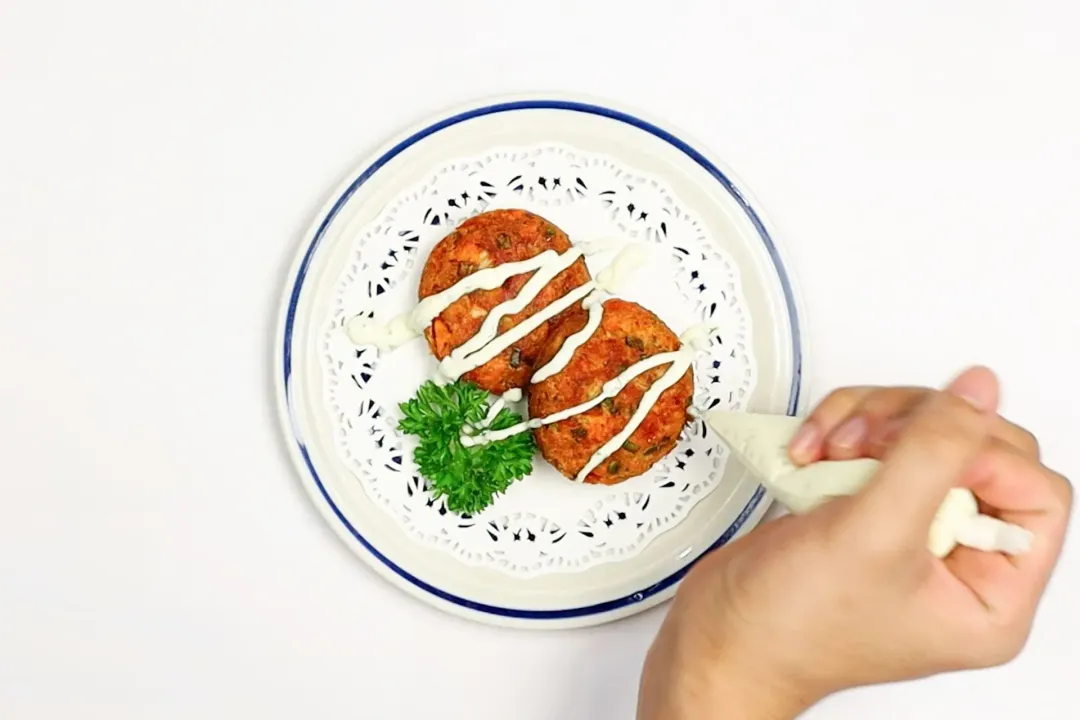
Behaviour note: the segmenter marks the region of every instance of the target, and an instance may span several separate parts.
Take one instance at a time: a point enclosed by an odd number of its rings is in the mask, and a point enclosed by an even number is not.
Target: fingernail
[[[961,393],[956,393],[957,396],[977,410],[981,411],[984,410],[979,398],[974,396]]]
[[[950,387],[947,388],[947,392],[959,398],[967,403],[980,412],[988,410],[986,400],[977,393],[967,392],[962,386],[958,387]]]
[[[838,427],[830,436],[830,444],[845,450],[853,450],[861,443],[867,432],[867,424],[864,418],[860,417],[855,417],[847,420]]]
[[[981,366],[977,366],[964,371],[946,385],[946,391],[963,400],[978,410],[984,412],[995,410],[996,380],[990,370]]]
[[[815,453],[820,440],[820,432],[816,426],[812,421],[807,421],[797,431],[789,444],[789,451],[793,458],[800,461],[806,461],[812,459]]]

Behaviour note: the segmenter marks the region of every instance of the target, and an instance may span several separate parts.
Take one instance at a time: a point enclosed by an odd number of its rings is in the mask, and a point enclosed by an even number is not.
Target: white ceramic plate
[[[584,98],[500,98],[455,109],[418,125],[376,152],[333,195],[304,239],[288,279],[274,351],[279,408],[291,455],[313,501],[341,539],[383,577],[414,596],[454,614],[493,624],[548,628],[592,625],[636,613],[668,598],[697,557],[753,528],[768,507],[769,497],[735,460],[720,465],[715,487],[694,502],[677,523],[625,553],[565,570],[512,574],[412,538],[385,502],[362,487],[357,469],[341,451],[343,428],[328,407],[326,320],[342,302],[341,286],[362,253],[357,228],[371,228],[385,217],[389,206],[414,192],[430,176],[463,158],[483,157],[504,148],[560,147],[613,162],[660,181],[703,229],[701,234],[737,267],[740,302],[752,319],[747,351],[753,355],[756,378],[740,408],[748,411],[799,414],[803,397],[804,343],[799,299],[768,226],[750,196],[726,168],[692,141],[642,115]],[[560,224],[572,239],[579,239],[583,229]],[[663,278],[649,277],[647,282],[666,287]]]

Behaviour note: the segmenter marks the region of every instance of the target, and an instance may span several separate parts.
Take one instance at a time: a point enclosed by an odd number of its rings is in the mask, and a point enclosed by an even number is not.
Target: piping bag
[[[800,417],[734,412],[712,411],[704,414],[707,424],[727,443],[735,457],[760,479],[768,491],[794,514],[804,514],[833,498],[855,494],[870,481],[880,466],[880,461],[870,458],[838,461],[822,460],[800,468],[792,464],[788,458],[788,443],[804,420]],[[1026,529],[980,513],[975,495],[965,488],[955,488],[950,490],[932,521],[928,538],[928,550],[938,558],[946,557],[958,544],[984,551],[1015,555],[1027,552],[1031,548],[1032,534]]]

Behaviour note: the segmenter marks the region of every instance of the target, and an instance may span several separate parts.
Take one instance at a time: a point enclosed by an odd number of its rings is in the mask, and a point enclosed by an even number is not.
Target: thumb
[[[947,385],[946,391],[963,399],[982,412],[996,413],[1000,402],[1000,387],[997,377],[989,368],[982,366],[975,366],[965,370]]]
[[[981,411],[987,400],[996,404],[997,384],[991,375],[989,384],[980,369],[974,377],[965,372],[941,392],[931,393],[913,412],[910,421],[885,456],[879,470],[863,492],[852,502],[853,522],[862,526],[863,530],[890,543],[925,543],[930,524],[949,490],[959,484],[966,471],[980,455],[990,440],[992,414]]]

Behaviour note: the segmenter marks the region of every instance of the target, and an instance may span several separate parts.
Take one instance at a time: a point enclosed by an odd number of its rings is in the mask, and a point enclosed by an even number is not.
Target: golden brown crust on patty
[[[491,211],[468,219],[436,245],[425,264],[420,281],[419,295],[421,299],[450,288],[461,279],[478,270],[533,257],[548,249],[562,253],[571,248],[570,240],[563,231],[542,217],[523,210],[511,209]],[[492,308],[515,297],[533,273],[512,276],[499,289],[475,291],[453,303],[425,329],[425,336],[434,355],[441,360],[475,334]],[[546,322],[489,362],[465,374],[463,379],[495,394],[526,386],[534,370],[536,359],[550,332],[557,324],[582,310],[579,302]],[[579,260],[553,278],[522,312],[504,317],[499,326],[500,335],[548,305],[591,279],[583,258]]]
[[[680,340],[655,314],[637,304],[619,299],[608,299],[604,305],[604,313],[599,327],[592,337],[576,350],[570,363],[560,372],[529,389],[529,417],[543,417],[590,400],[600,394],[603,384],[646,357],[680,349]],[[538,429],[534,433],[543,456],[566,477],[574,478],[598,449],[624,428],[637,408],[644,393],[670,368],[669,363],[647,371],[633,380],[615,397],[588,411]],[[687,410],[694,392],[693,373],[690,369],[678,382],[663,392],[654,406],[623,447],[608,457],[585,478],[586,483],[614,484],[643,473],[674,448],[688,419]],[[582,311],[554,328],[536,363],[538,368],[552,358],[566,338],[584,327],[588,316]]]

